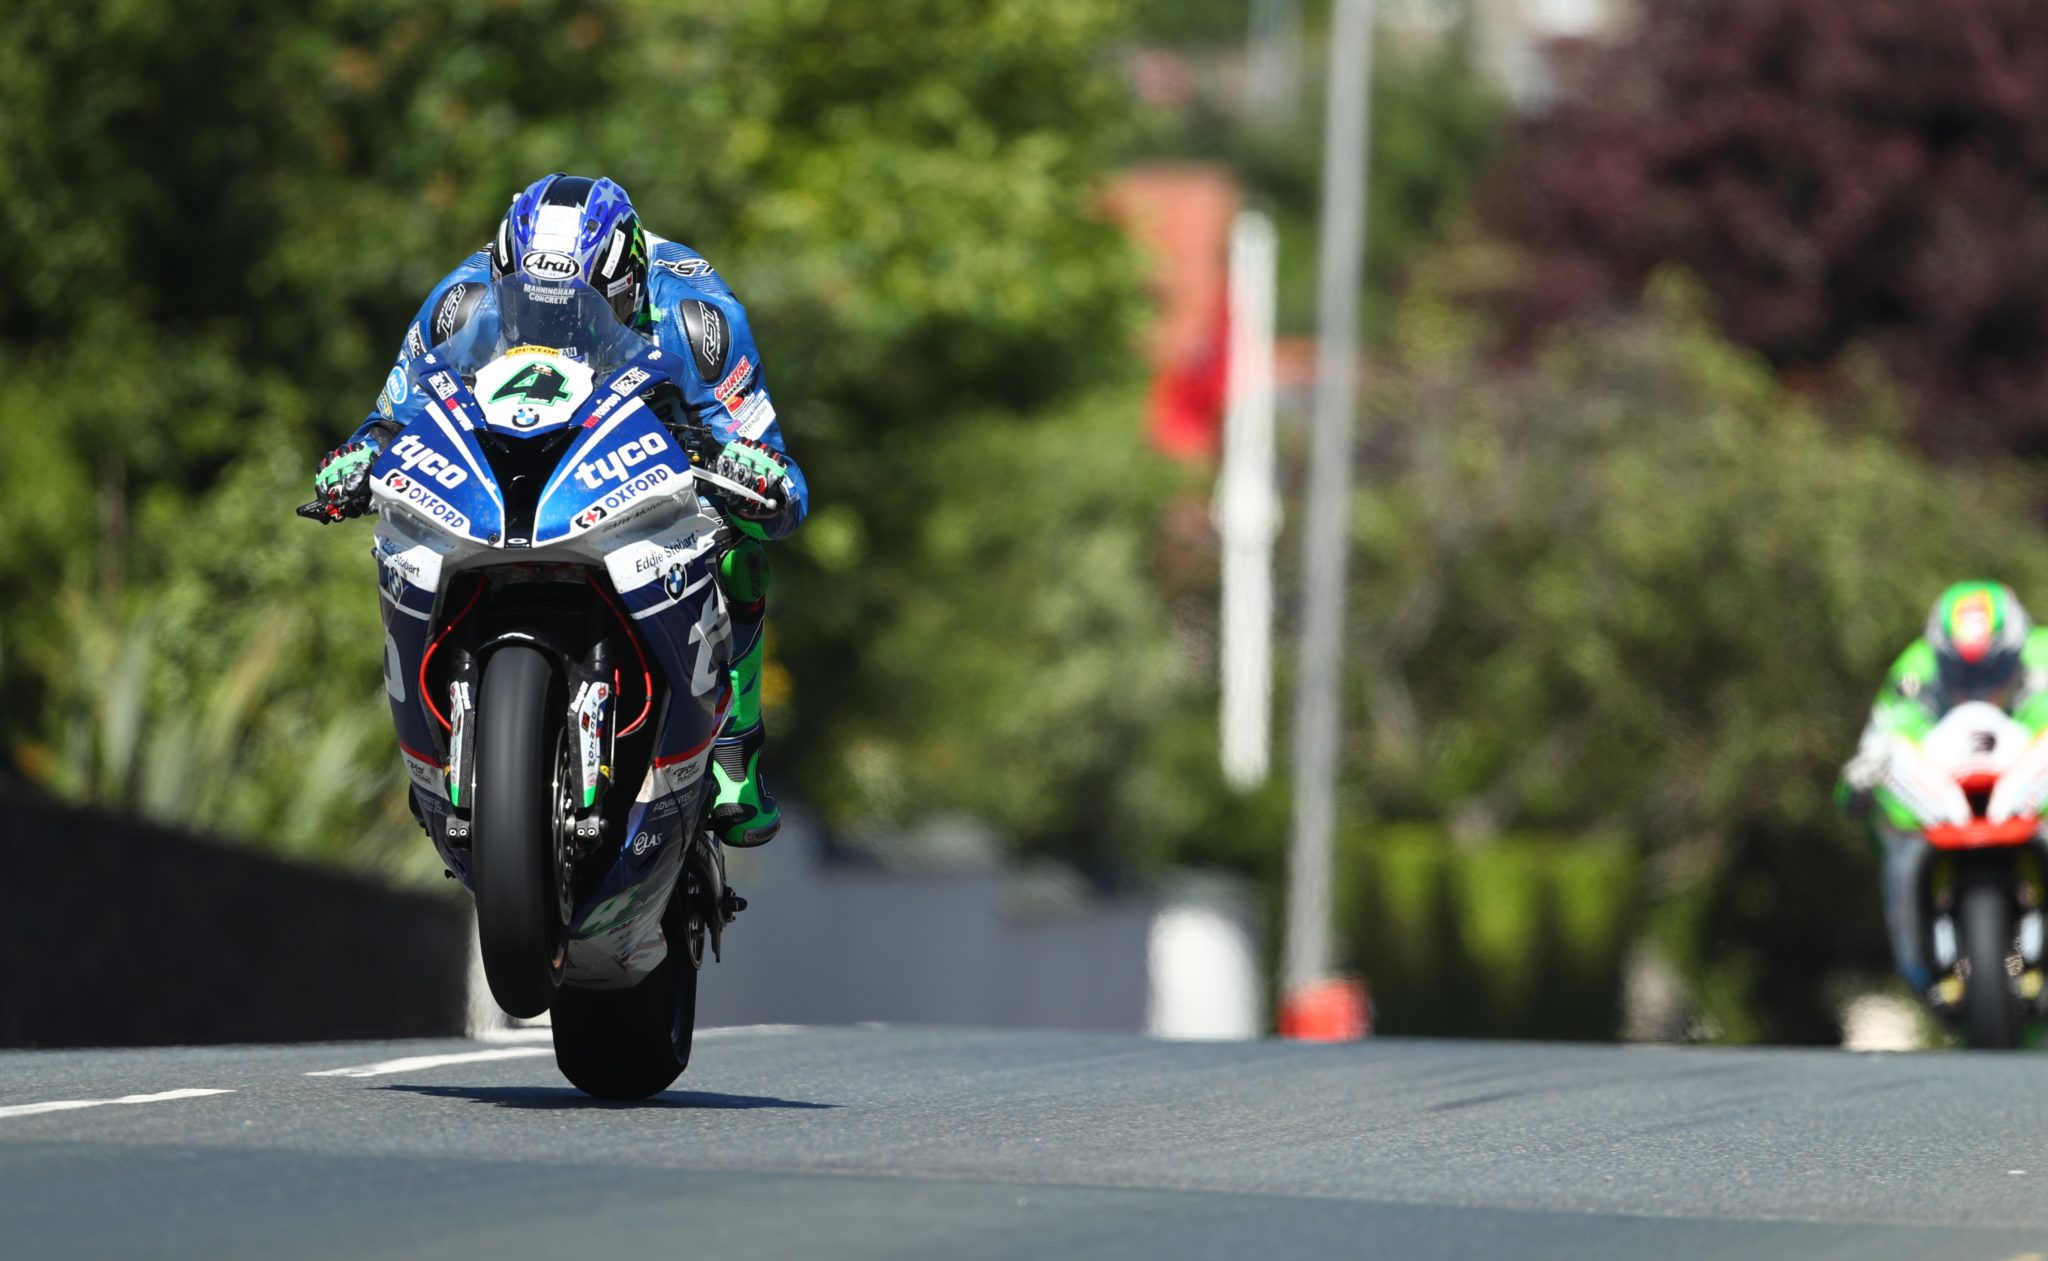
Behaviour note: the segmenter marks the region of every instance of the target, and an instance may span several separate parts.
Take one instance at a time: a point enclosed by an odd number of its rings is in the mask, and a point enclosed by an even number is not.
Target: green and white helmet
[[[2023,676],[2022,654],[2031,629],[2031,620],[2012,589],[2004,584],[1970,580],[1947,587],[1930,610],[1925,637],[1934,650],[1942,693],[1946,701],[2001,699]]]

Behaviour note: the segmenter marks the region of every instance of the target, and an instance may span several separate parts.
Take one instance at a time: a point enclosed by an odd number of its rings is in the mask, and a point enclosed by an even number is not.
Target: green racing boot
[[[709,823],[725,845],[736,847],[761,846],[774,838],[780,827],[779,809],[762,778],[759,763],[765,728],[758,720],[745,730],[731,736],[721,736],[713,746],[712,772],[717,791]]]

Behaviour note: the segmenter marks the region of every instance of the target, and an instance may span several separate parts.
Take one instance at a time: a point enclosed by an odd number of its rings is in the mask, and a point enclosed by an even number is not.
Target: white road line
[[[697,1029],[694,1034],[695,1038],[749,1035],[786,1035],[805,1031],[808,1026],[793,1024],[757,1024],[751,1025],[712,1027]]]
[[[471,1035],[474,1040],[490,1043],[539,1043],[552,1041],[552,1027],[544,1025],[539,1026],[523,1025],[505,1028],[486,1028],[473,1031]]]
[[[230,1089],[186,1088],[154,1094],[138,1094],[109,1099],[56,1101],[0,1107],[0,1118],[24,1116],[121,1104],[138,1104],[162,1102],[235,1093]]]
[[[551,1047],[529,1046],[512,1046],[469,1052],[407,1057],[369,1064],[309,1072],[305,1076],[364,1078],[461,1064],[513,1059],[553,1054]]]
[[[478,1035],[480,1040],[502,1044],[478,1051],[407,1057],[370,1064],[307,1072],[305,1076],[364,1078],[469,1063],[479,1063],[553,1054],[551,1045],[521,1045],[517,1044],[551,1042],[553,1031],[544,1027],[517,1027],[509,1029],[484,1031]],[[749,1035],[785,1035],[804,1031],[806,1026],[787,1024],[758,1024],[753,1025],[701,1028],[694,1032],[697,1039]]]
[[[488,1043],[507,1044],[552,1042],[552,1030],[549,1026],[528,1026],[504,1028],[489,1028],[476,1031],[471,1035],[475,1040]],[[758,1024],[754,1025],[704,1027],[695,1030],[694,1037],[700,1039],[742,1035],[785,1035],[805,1031],[809,1026],[790,1024]],[[871,1027],[882,1028],[887,1026],[871,1022]]]

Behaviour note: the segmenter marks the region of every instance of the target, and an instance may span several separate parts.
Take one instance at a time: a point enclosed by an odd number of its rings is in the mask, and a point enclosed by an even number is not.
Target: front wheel
[[[492,654],[485,665],[476,710],[477,750],[472,864],[480,943],[485,973],[494,998],[509,1015],[528,1019],[546,1012],[559,984],[566,950],[569,900],[563,874],[566,839],[561,823],[560,780],[566,769],[565,709],[554,665],[540,651],[521,645],[507,645]]]
[[[2013,948],[2013,894],[2006,880],[1983,872],[1966,879],[1958,908],[1964,956],[1968,968],[1964,998],[1964,1028],[1971,1047],[2001,1050],[2017,1046],[2019,1025],[2006,963]]]

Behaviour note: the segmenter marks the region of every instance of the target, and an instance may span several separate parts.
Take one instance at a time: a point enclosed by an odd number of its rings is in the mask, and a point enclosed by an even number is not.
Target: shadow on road
[[[638,1109],[733,1110],[777,1109],[820,1110],[837,1108],[842,1105],[760,1096],[738,1095],[711,1092],[669,1091],[644,1100],[628,1101],[596,1099],[569,1087],[507,1086],[440,1086],[392,1084],[376,1088],[444,1098],[465,1099],[504,1108],[539,1110],[634,1110]]]

